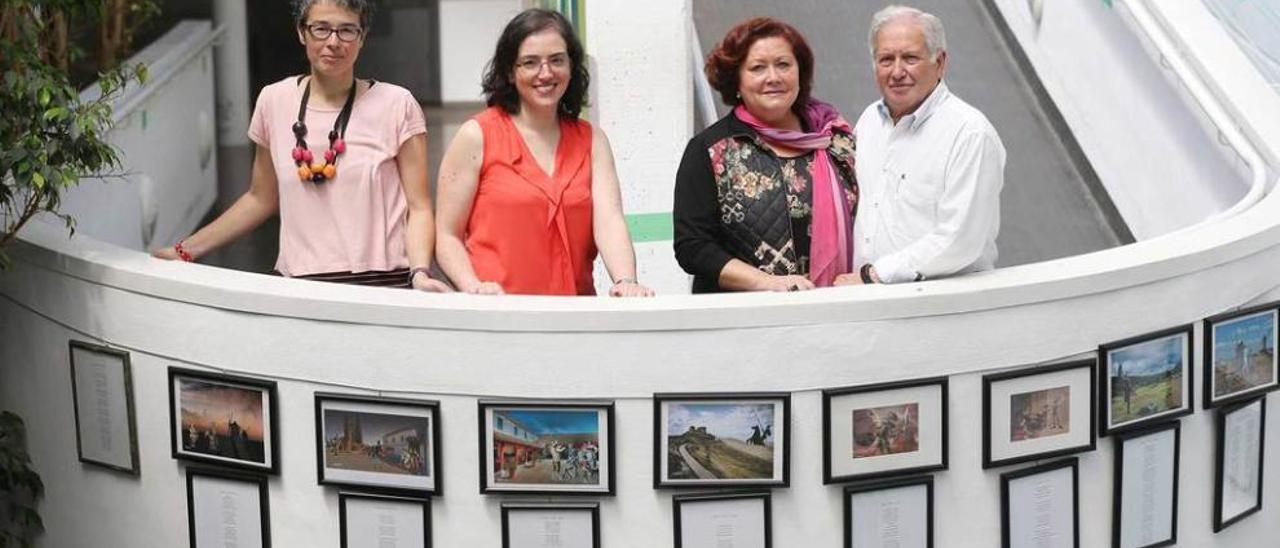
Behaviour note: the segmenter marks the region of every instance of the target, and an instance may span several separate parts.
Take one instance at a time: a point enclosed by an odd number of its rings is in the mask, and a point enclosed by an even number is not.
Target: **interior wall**
[[[491,57],[498,38],[507,22],[522,10],[520,0],[440,0],[441,98],[443,102],[479,102],[483,100],[480,82],[487,63]]]
[[[313,393],[342,392],[440,400],[441,406],[443,495],[432,501],[435,546],[499,546],[501,502],[520,500],[565,500],[561,497],[481,495],[477,473],[477,401],[485,397],[602,398],[615,400],[617,496],[586,498],[600,503],[604,546],[646,548],[668,545],[672,536],[671,491],[653,489],[652,393],[773,389],[792,392],[790,488],[773,489],[773,537],[776,546],[841,546],[841,487],[821,484],[821,388],[948,374],[950,383],[949,470],[935,473],[936,546],[940,548],[990,548],[1000,532],[999,473],[1021,467],[981,469],[981,376],[1010,366],[1076,356],[1060,352],[1158,326],[1188,322],[1240,297],[1232,294],[1200,305],[1182,302],[1140,312],[1133,304],[1145,291],[979,313],[744,329],[557,332],[558,320],[546,320],[546,332],[439,330],[246,312],[234,306],[214,307],[113,287],[126,273],[111,268],[92,275],[43,266],[42,251],[21,251],[18,268],[0,278],[0,406],[19,412],[28,422],[32,455],[48,489],[41,508],[47,529],[40,546],[181,546],[186,538],[184,463],[170,458],[166,372],[175,366],[257,376],[278,381],[281,474],[269,478],[272,542],[281,546],[331,546],[338,536],[337,489],[316,485]],[[77,462],[67,348],[68,338],[106,343],[131,352],[142,476],[124,475]],[[1213,496],[1213,414],[1198,408],[1183,420],[1178,537],[1182,545],[1209,548],[1253,546],[1280,534],[1280,521],[1268,518],[1280,502],[1280,489],[1268,483],[1262,512],[1215,536],[1210,527]],[[1113,451],[1111,440],[1101,439],[1096,451],[1080,454],[1081,546],[1104,546],[1109,542]],[[379,317],[316,295],[312,309],[349,308],[348,319]],[[1079,315],[1090,309],[1109,320],[1082,330]],[[1153,294],[1174,295],[1188,279],[1149,287]],[[1267,455],[1275,455],[1280,421],[1269,421]],[[303,295],[325,285],[280,279]],[[1264,477],[1280,478],[1280,459],[1268,458]],[[685,312],[670,310],[671,325],[680,325]],[[1279,246],[1265,260],[1280,265]],[[824,341],[820,344],[786,345],[795,340]],[[1232,275],[1211,269],[1203,275]]]
[[[1121,2],[1029,2],[1022,0],[994,0],[1050,96],[1055,102],[1120,213],[1137,239],[1146,239],[1186,227],[1230,207],[1245,194],[1249,182],[1243,178],[1243,165],[1231,150],[1215,141],[1200,120],[1186,116],[1186,98],[1115,10],[1125,9]],[[1040,6],[1038,14],[1031,9]]]

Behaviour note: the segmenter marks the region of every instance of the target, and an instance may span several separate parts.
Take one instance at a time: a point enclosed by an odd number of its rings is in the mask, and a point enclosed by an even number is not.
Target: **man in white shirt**
[[[854,226],[855,272],[839,277],[836,284],[909,282],[994,268],[997,252],[995,242],[999,226],[999,200],[1006,154],[998,134],[983,114],[949,92],[943,78],[947,64],[945,32],[938,17],[910,7],[890,6],[874,15],[869,40],[876,80],[883,98],[866,108],[856,124],[857,155],[856,169],[860,197]]]

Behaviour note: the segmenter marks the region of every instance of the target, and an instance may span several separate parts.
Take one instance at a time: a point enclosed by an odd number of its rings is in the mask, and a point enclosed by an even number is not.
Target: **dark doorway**
[[[356,68],[356,76],[394,83],[410,90],[421,104],[437,104],[441,102],[439,43],[439,0],[388,0],[380,3]],[[292,2],[252,2],[249,11],[248,29],[250,40],[250,75],[255,99],[259,89],[290,75],[301,74],[307,70],[306,58],[293,27]]]

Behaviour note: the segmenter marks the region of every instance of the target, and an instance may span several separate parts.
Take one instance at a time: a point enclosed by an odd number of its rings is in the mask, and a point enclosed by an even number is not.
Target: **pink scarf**
[[[853,242],[851,236],[851,213],[827,150],[831,144],[834,130],[852,133],[851,126],[832,105],[810,98],[804,114],[809,128],[821,128],[814,133],[773,128],[758,120],[741,105],[734,109],[735,116],[755,130],[769,144],[794,149],[815,151],[812,169],[813,176],[812,207],[813,213],[809,279],[819,286],[830,286],[838,275],[850,272],[853,253]]]

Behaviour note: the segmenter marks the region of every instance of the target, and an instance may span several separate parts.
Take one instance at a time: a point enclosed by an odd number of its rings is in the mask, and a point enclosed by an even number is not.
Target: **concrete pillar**
[[[252,107],[250,103],[247,16],[246,0],[213,0],[214,25],[224,30],[215,48],[215,74],[217,89],[217,124],[219,146],[243,146],[249,143],[246,133]]]
[[[662,294],[688,293],[690,280],[675,262],[670,233],[673,186],[677,167],[693,128],[693,99],[691,77],[690,0],[664,0],[641,4],[629,2],[591,2],[584,8],[587,32],[586,49],[592,63],[591,121],[609,135],[621,185],[624,206],[636,245],[639,279]],[[597,265],[597,290],[605,291],[611,283]]]

